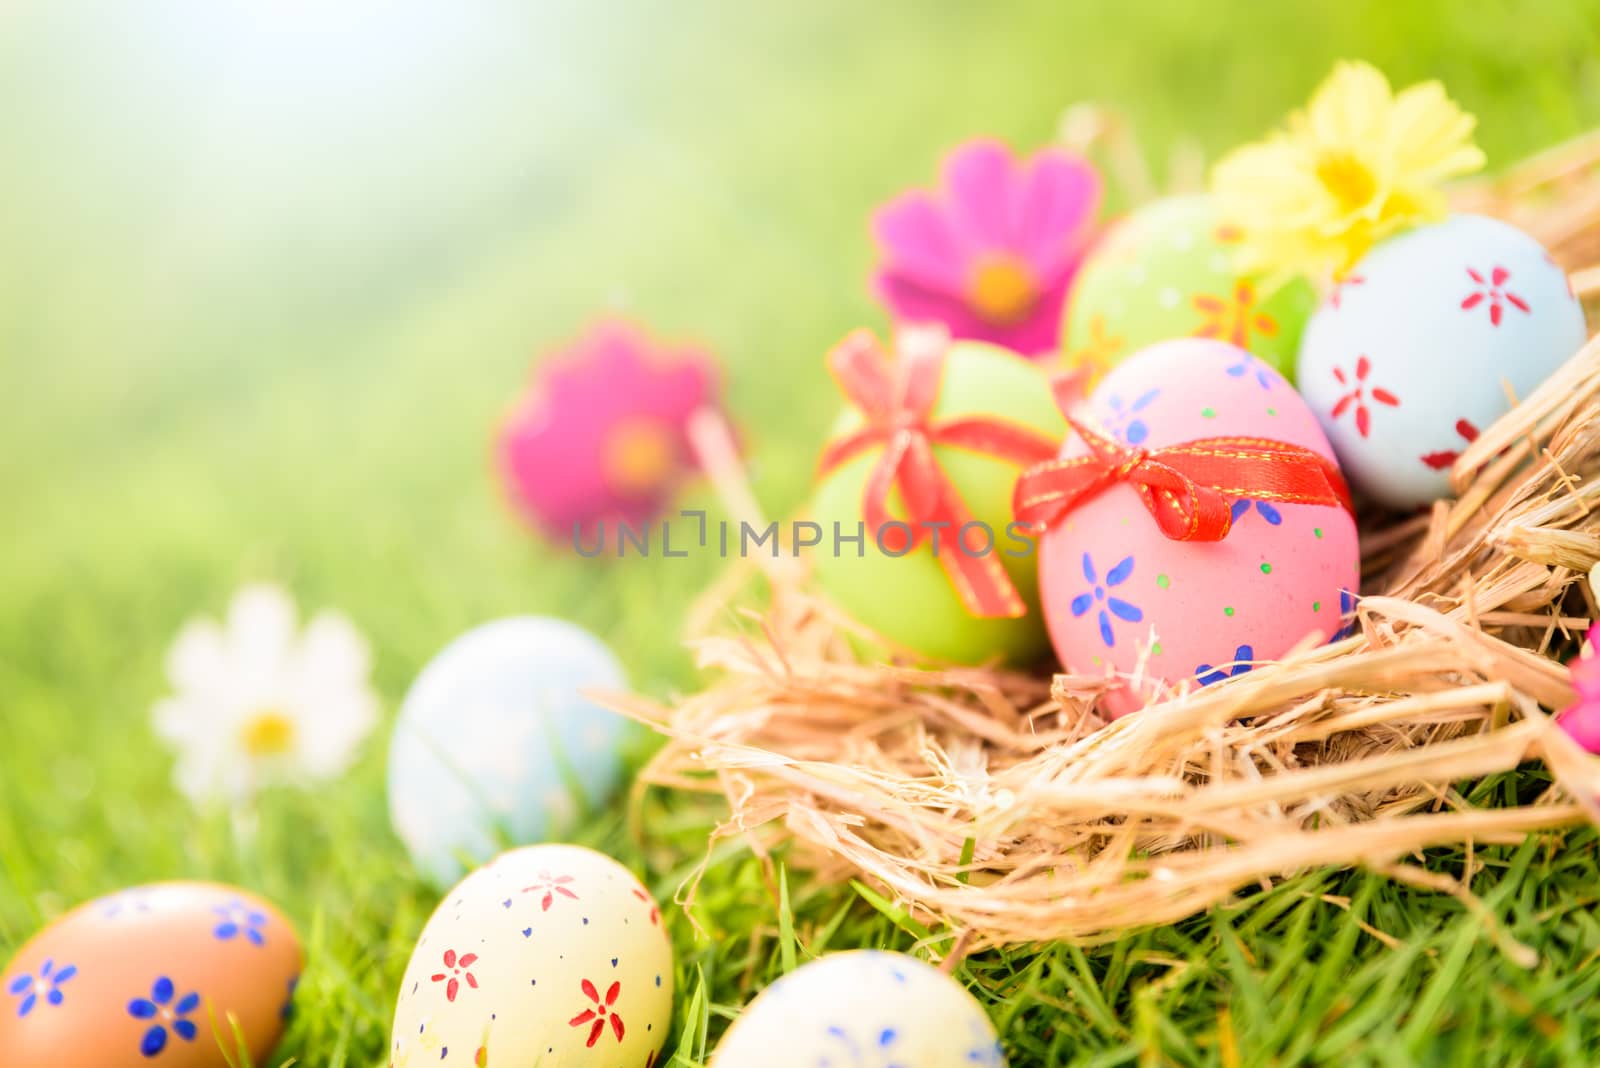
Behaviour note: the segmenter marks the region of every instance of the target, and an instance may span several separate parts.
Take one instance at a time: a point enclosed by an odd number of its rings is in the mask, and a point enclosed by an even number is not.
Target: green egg
[[[1188,336],[1214,337],[1243,347],[1292,379],[1300,337],[1317,300],[1313,287],[1303,277],[1274,282],[1234,271],[1234,239],[1215,219],[1210,198],[1201,194],[1158,199],[1132,213],[1115,226],[1081,268],[1067,302],[1062,341],[1068,364],[1107,370],[1129,355],[1156,342]]]
[[[946,445],[934,446],[935,457],[973,518],[994,533],[992,556],[1001,564],[1027,606],[1027,614],[1018,618],[979,619],[969,614],[928,541],[900,557],[884,552],[869,530],[861,547],[834,544],[835,523],[845,536],[853,535],[863,521],[863,495],[869,475],[884,454],[881,447],[870,448],[822,478],[813,499],[814,520],[823,527],[822,543],[811,550],[816,578],[826,594],[849,615],[881,636],[933,658],[961,663],[999,662],[1024,663],[1041,657],[1050,647],[1038,603],[1035,545],[1008,535],[1014,484],[1021,469],[1015,462]],[[965,416],[990,416],[1026,426],[1059,440],[1066,431],[1044,370],[1007,350],[978,342],[960,341],[950,346],[932,422]],[[845,412],[829,433],[833,440],[861,426],[860,416],[852,409]],[[890,492],[889,511],[898,519],[906,516],[898,491]],[[954,532],[942,531],[940,554],[950,551]],[[980,531],[968,535],[974,552],[983,548]]]

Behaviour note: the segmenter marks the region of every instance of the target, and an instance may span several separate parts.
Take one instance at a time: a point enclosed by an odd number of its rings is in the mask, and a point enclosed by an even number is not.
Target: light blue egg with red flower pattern
[[[486,623],[456,638],[427,665],[404,700],[391,745],[388,775],[389,803],[393,825],[423,875],[441,886],[459,877],[467,865],[485,861],[507,845],[535,843],[567,832],[586,808],[603,803],[621,783],[626,720],[582,695],[585,690],[618,692],[626,688],[622,666],[604,644],[577,625],[553,618],[517,617]]]
[[[879,950],[860,950],[830,954],[805,964],[774,983],[743,1010],[716,1049],[710,1068],[1004,1068],[1005,1060],[994,1027],[976,999],[952,977],[912,956]]]
[[[1419,506],[1449,494],[1451,468],[1460,452],[1512,405],[1508,395],[1525,398],[1579,350],[1587,336],[1582,308],[1567,275],[1534,238],[1506,223],[1477,215],[1462,215],[1391,238],[1370,251],[1335,288],[1308,325],[1299,352],[1297,383],[1331,442],[1354,488],[1395,509]]]

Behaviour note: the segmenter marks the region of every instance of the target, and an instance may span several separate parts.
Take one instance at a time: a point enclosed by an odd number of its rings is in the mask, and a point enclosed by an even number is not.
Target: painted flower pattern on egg
[[[1236,526],[1254,511],[1265,522],[1274,526],[1281,524],[1282,520],[1281,514],[1273,504],[1264,500],[1241,499],[1233,502],[1230,508],[1231,524]]]
[[[1159,387],[1145,391],[1131,401],[1125,403],[1119,395],[1113,395],[1108,398],[1109,412],[1105,427],[1120,440],[1129,445],[1141,445],[1148,436],[1148,425],[1139,414],[1160,396]]]
[[[1399,510],[1417,507],[1449,494],[1451,472],[1462,451],[1511,406],[1506,391],[1524,399],[1579,349],[1588,336],[1582,309],[1568,277],[1533,238],[1502,221],[1464,214],[1387,240],[1368,253],[1310,321],[1299,354],[1298,379],[1304,397],[1318,416],[1354,489]]]
[[[217,939],[225,941],[240,938],[256,947],[266,946],[265,930],[268,920],[266,914],[245,904],[242,900],[235,899],[224,905],[216,907],[212,910],[219,920],[212,933]]]
[[[1077,618],[1095,610],[1101,639],[1108,648],[1115,646],[1115,636],[1111,620],[1112,616],[1129,623],[1139,623],[1143,617],[1140,609],[1109,592],[1125,583],[1133,573],[1135,559],[1126,556],[1106,572],[1103,583],[1097,575],[1095,565],[1087,551],[1082,558],[1083,577],[1092,588],[1074,598],[1071,605],[1072,614]]]
[[[1348,376],[1342,368],[1334,367],[1331,374],[1341,387],[1348,388],[1348,392],[1342,394],[1334,404],[1329,414],[1332,420],[1337,421],[1348,412],[1352,413],[1357,432],[1364,438],[1370,436],[1372,420],[1372,409],[1368,405],[1369,398],[1374,406],[1379,405],[1395,408],[1401,407],[1401,400],[1386,388],[1369,384],[1368,379],[1371,373],[1371,363],[1367,356],[1363,355],[1357,358],[1352,375]]]
[[[0,1065],[99,1068],[139,1064],[220,1065],[218,1039],[256,1064],[266,1064],[286,1025],[286,997],[304,962],[292,925],[274,906],[241,888],[209,883],[173,882],[132,888],[92,900],[62,915],[24,944],[0,975]],[[218,925],[235,923],[232,937],[218,937]],[[270,932],[253,942],[246,932]]]
[[[1277,658],[1309,634],[1328,641],[1340,630],[1339,591],[1359,585],[1355,520],[1342,508],[1288,503],[1267,492],[1230,501],[1231,528],[1219,543],[1167,539],[1133,487],[1118,483],[1052,524],[1039,541],[1042,602],[1054,645],[1065,668],[1076,674],[1111,677],[1102,707],[1114,716],[1131,712],[1181,686],[1211,685],[1244,675],[1257,664]],[[1331,458],[1332,451],[1314,416],[1277,371],[1232,345],[1204,339],[1185,339],[1154,345],[1114,368],[1089,397],[1085,412],[1090,421],[1108,429],[1124,417],[1126,398],[1159,388],[1159,395],[1139,413],[1148,428],[1139,448],[1153,451],[1206,438],[1236,436],[1286,442]],[[1073,435],[1062,455],[1078,455],[1087,447]]]
[[[1238,647],[1234,653],[1233,662],[1219,668],[1207,663],[1198,665],[1195,670],[1196,677],[1201,685],[1208,685],[1247,673],[1252,669],[1254,652],[1251,646],[1247,644]]]
[[[477,989],[477,979],[470,969],[478,960],[477,955],[472,953],[458,954],[453,948],[444,952],[442,960],[446,971],[434,973],[430,978],[434,984],[445,983],[445,998],[452,1003],[456,1000],[463,980],[471,989]]]
[[[26,1017],[38,1006],[60,1006],[65,1001],[65,993],[61,988],[76,976],[78,970],[75,965],[67,964],[58,968],[55,961],[47,959],[39,968],[37,974],[23,974],[12,979],[7,989],[8,994],[18,999],[16,1012],[19,1018]]]
[[[572,875],[552,875],[548,872],[540,871],[536,882],[522,889],[522,893],[533,893],[540,894],[541,910],[548,911],[555,902],[558,896],[573,900],[579,900],[578,896],[569,885],[574,881]]]
[[[608,1025],[619,1043],[623,1040],[626,1030],[624,1022],[615,1007],[621,992],[621,982],[613,982],[607,989],[603,999],[594,983],[588,979],[580,980],[580,990],[590,1004],[569,1021],[569,1026],[581,1028],[588,1025],[588,1036],[584,1046],[592,1047],[598,1042]]]
[[[503,853],[452,888],[423,930],[402,983],[392,1034],[392,1061],[396,1068],[409,1063],[455,1065],[556,1063],[597,1068],[658,1063],[671,1024],[672,952],[653,899],[633,875],[609,858],[578,846],[540,845]]]
[[[1531,314],[1532,310],[1527,301],[1509,289],[1510,273],[1506,268],[1496,265],[1485,274],[1471,267],[1466,268],[1467,275],[1474,285],[1473,289],[1461,302],[1462,311],[1470,311],[1482,304],[1487,304],[1489,321],[1492,326],[1499,327],[1508,306],[1524,314]]]
[[[178,998],[177,988],[172,979],[163,975],[153,981],[148,996],[136,997],[129,1002],[127,1009],[129,1015],[140,1020],[152,1021],[140,1040],[139,1052],[146,1058],[156,1058],[167,1048],[170,1035],[184,1042],[193,1043],[198,1035],[198,1025],[190,1018],[200,1006],[200,995],[192,990]]]

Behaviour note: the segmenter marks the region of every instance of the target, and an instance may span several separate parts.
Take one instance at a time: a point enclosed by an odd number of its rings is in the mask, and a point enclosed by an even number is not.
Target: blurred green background
[[[311,1065],[377,1062],[408,943],[431,906],[386,828],[381,731],[351,781],[310,796],[268,796],[254,838],[190,808],[169,788],[170,761],[148,729],[168,641],[187,616],[220,613],[237,583],[264,577],[285,583],[308,610],[336,605],[370,636],[389,713],[425,659],[463,628],[497,615],[541,611],[574,618],[613,642],[642,690],[661,697],[694,681],[677,639],[684,607],[719,566],[709,558],[598,563],[541,548],[508,514],[490,477],[490,431],[539,353],[604,309],[635,314],[668,338],[703,341],[726,361],[730,408],[748,433],[755,491],[775,514],[802,501],[820,436],[837,405],[820,356],[849,327],[884,322],[866,296],[868,211],[906,186],[931,182],[941,153],[970,135],[997,134],[1028,150],[1049,139],[1065,104],[1100,100],[1128,117],[1161,168],[1172,144],[1190,137],[1212,156],[1274,124],[1341,57],[1368,58],[1399,83],[1436,77],[1473,113],[1492,168],[1600,122],[1600,4],[1592,2],[960,3],[402,3],[230,0],[142,3],[11,0],[0,16],[0,774],[0,958],[62,907],[117,885],[184,873],[244,880],[281,900],[307,928],[317,954],[288,1053]],[[674,824],[643,854],[606,815],[593,832],[648,866],[667,894],[705,828]],[[731,893],[713,925],[752,942],[771,908]],[[1396,906],[1399,925],[1447,937],[1460,912],[1450,903]],[[723,962],[707,969],[715,1002],[736,1002],[752,978]],[[1483,961],[1486,1004],[1503,961],[1475,943],[1461,961]],[[1018,1064],[1053,1040],[1029,1023],[1011,1051]],[[1086,1024],[1081,1042],[1120,1050],[1116,1029]],[[1177,1032],[1215,1026],[1216,992]],[[1573,879],[1594,886],[1593,838]]]

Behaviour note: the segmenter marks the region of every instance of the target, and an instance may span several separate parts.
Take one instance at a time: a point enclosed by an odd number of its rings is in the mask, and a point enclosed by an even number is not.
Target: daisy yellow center
[[[650,492],[661,486],[675,470],[678,462],[677,439],[666,424],[652,417],[633,417],[620,422],[607,433],[603,448],[602,464],[606,480],[614,491],[625,494]]]
[[[971,277],[968,296],[973,309],[985,320],[995,325],[1008,325],[1018,322],[1030,313],[1038,296],[1037,284],[1030,266],[1015,257],[1002,254],[985,258],[979,262]]]
[[[1343,211],[1355,211],[1370,202],[1377,190],[1377,181],[1370,168],[1353,154],[1346,152],[1332,152],[1322,155],[1318,160],[1315,171],[1317,178]]]
[[[253,757],[268,757],[284,755],[292,749],[296,738],[296,726],[289,716],[277,709],[265,709],[253,716],[246,724],[242,733],[242,742],[247,753]]]

